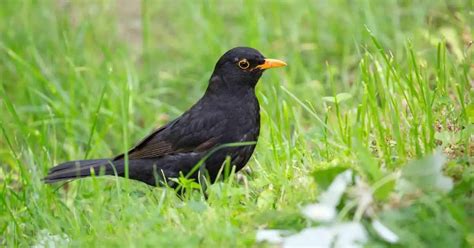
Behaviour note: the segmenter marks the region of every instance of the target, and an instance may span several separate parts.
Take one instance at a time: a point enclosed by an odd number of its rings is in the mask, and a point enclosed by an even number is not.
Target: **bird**
[[[207,89],[199,100],[180,116],[155,130],[139,142],[127,152],[110,158],[68,161],[55,166],[49,170],[47,175],[43,179],[44,183],[48,184],[87,177],[94,175],[99,176],[106,175],[124,177],[142,182],[152,186],[166,186],[176,187],[176,179],[184,175],[194,180],[198,179],[200,171],[205,173],[211,182],[215,182],[225,163],[229,163],[234,166],[236,172],[242,169],[247,163],[253,154],[260,131],[260,106],[255,92],[255,88],[264,71],[271,68],[286,66],[285,61],[267,58],[254,48],[246,47],[235,47],[226,52],[219,58],[209,79]]]

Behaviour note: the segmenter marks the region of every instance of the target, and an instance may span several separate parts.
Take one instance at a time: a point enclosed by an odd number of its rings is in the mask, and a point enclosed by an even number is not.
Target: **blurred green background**
[[[469,0],[385,1],[353,0],[317,1],[179,1],[157,0],[127,1],[3,0],[0,4],[0,228],[0,245],[25,246],[41,243],[43,233],[66,234],[69,245],[144,246],[250,246],[255,245],[255,229],[266,227],[299,230],[311,223],[298,215],[301,205],[316,200],[319,190],[312,175],[320,168],[339,166],[355,169],[370,185],[380,179],[363,165],[374,164],[384,174],[395,172],[409,161],[423,157],[439,149],[445,153],[449,160],[446,172],[456,184],[453,195],[427,195],[416,208],[402,208],[392,223],[392,228],[411,224],[414,229],[403,233],[402,246],[434,245],[453,242],[460,246],[474,243],[472,231],[472,158],[474,151],[472,138],[473,108],[472,103],[473,65],[472,52],[473,2]],[[65,160],[110,156],[126,150],[152,129],[178,116],[201,96],[218,58],[235,45],[255,47],[266,56],[287,61],[288,68],[266,72],[256,89],[262,108],[262,134],[245,182],[226,182],[208,202],[193,196],[183,201],[163,189],[150,189],[143,185],[124,181],[89,179],[59,187],[43,186],[40,180],[51,166]],[[377,202],[378,206],[398,209],[386,198]],[[425,209],[424,203],[438,209],[433,212]],[[333,96],[342,93],[349,97],[343,100]],[[387,245],[373,238],[374,245]],[[412,225],[413,217],[420,225]]]

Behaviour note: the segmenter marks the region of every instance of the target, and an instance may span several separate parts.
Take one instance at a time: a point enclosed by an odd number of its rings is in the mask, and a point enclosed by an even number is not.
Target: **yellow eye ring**
[[[239,61],[238,64],[239,67],[244,70],[249,68],[250,67],[250,63],[246,60],[248,59],[243,59]]]

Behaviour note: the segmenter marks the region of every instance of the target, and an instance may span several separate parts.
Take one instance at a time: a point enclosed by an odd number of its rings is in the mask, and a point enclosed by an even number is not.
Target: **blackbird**
[[[243,168],[249,160],[254,150],[260,129],[260,122],[259,103],[255,93],[255,86],[265,70],[270,68],[286,66],[285,62],[278,60],[265,58],[260,52],[255,49],[247,47],[236,47],[226,52],[217,62],[209,81],[207,89],[201,99],[179,117],[154,131],[126,153],[112,158],[70,161],[58,165],[50,169],[47,176],[43,179],[45,183],[49,183],[86,177],[93,175],[112,175],[127,177],[126,168],[128,166],[128,178],[140,181],[149,185],[158,186],[167,184],[174,187],[171,179],[186,175],[192,178],[197,178],[202,168],[206,171],[209,179],[214,182],[227,158],[237,171]],[[198,164],[200,169],[196,170]]]

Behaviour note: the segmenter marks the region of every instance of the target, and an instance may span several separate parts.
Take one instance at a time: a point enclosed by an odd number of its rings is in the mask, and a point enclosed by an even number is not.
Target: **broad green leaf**
[[[424,191],[435,191],[448,192],[452,189],[453,185],[452,179],[443,175],[442,170],[446,160],[446,156],[439,151],[432,155],[428,156],[422,159],[414,161],[410,163],[402,169],[402,177],[398,185],[401,190],[407,192],[411,192],[417,189],[420,189]]]
[[[348,169],[348,167],[343,165],[339,165],[335,166],[320,166],[316,167],[316,171],[315,169],[312,174],[314,179],[316,183],[322,190],[326,190],[335,178],[338,175],[344,171]]]
[[[397,180],[393,179],[391,180],[390,180],[379,187],[373,192],[374,198],[381,201],[387,199],[390,195],[390,194],[394,189],[396,185],[396,181]]]

